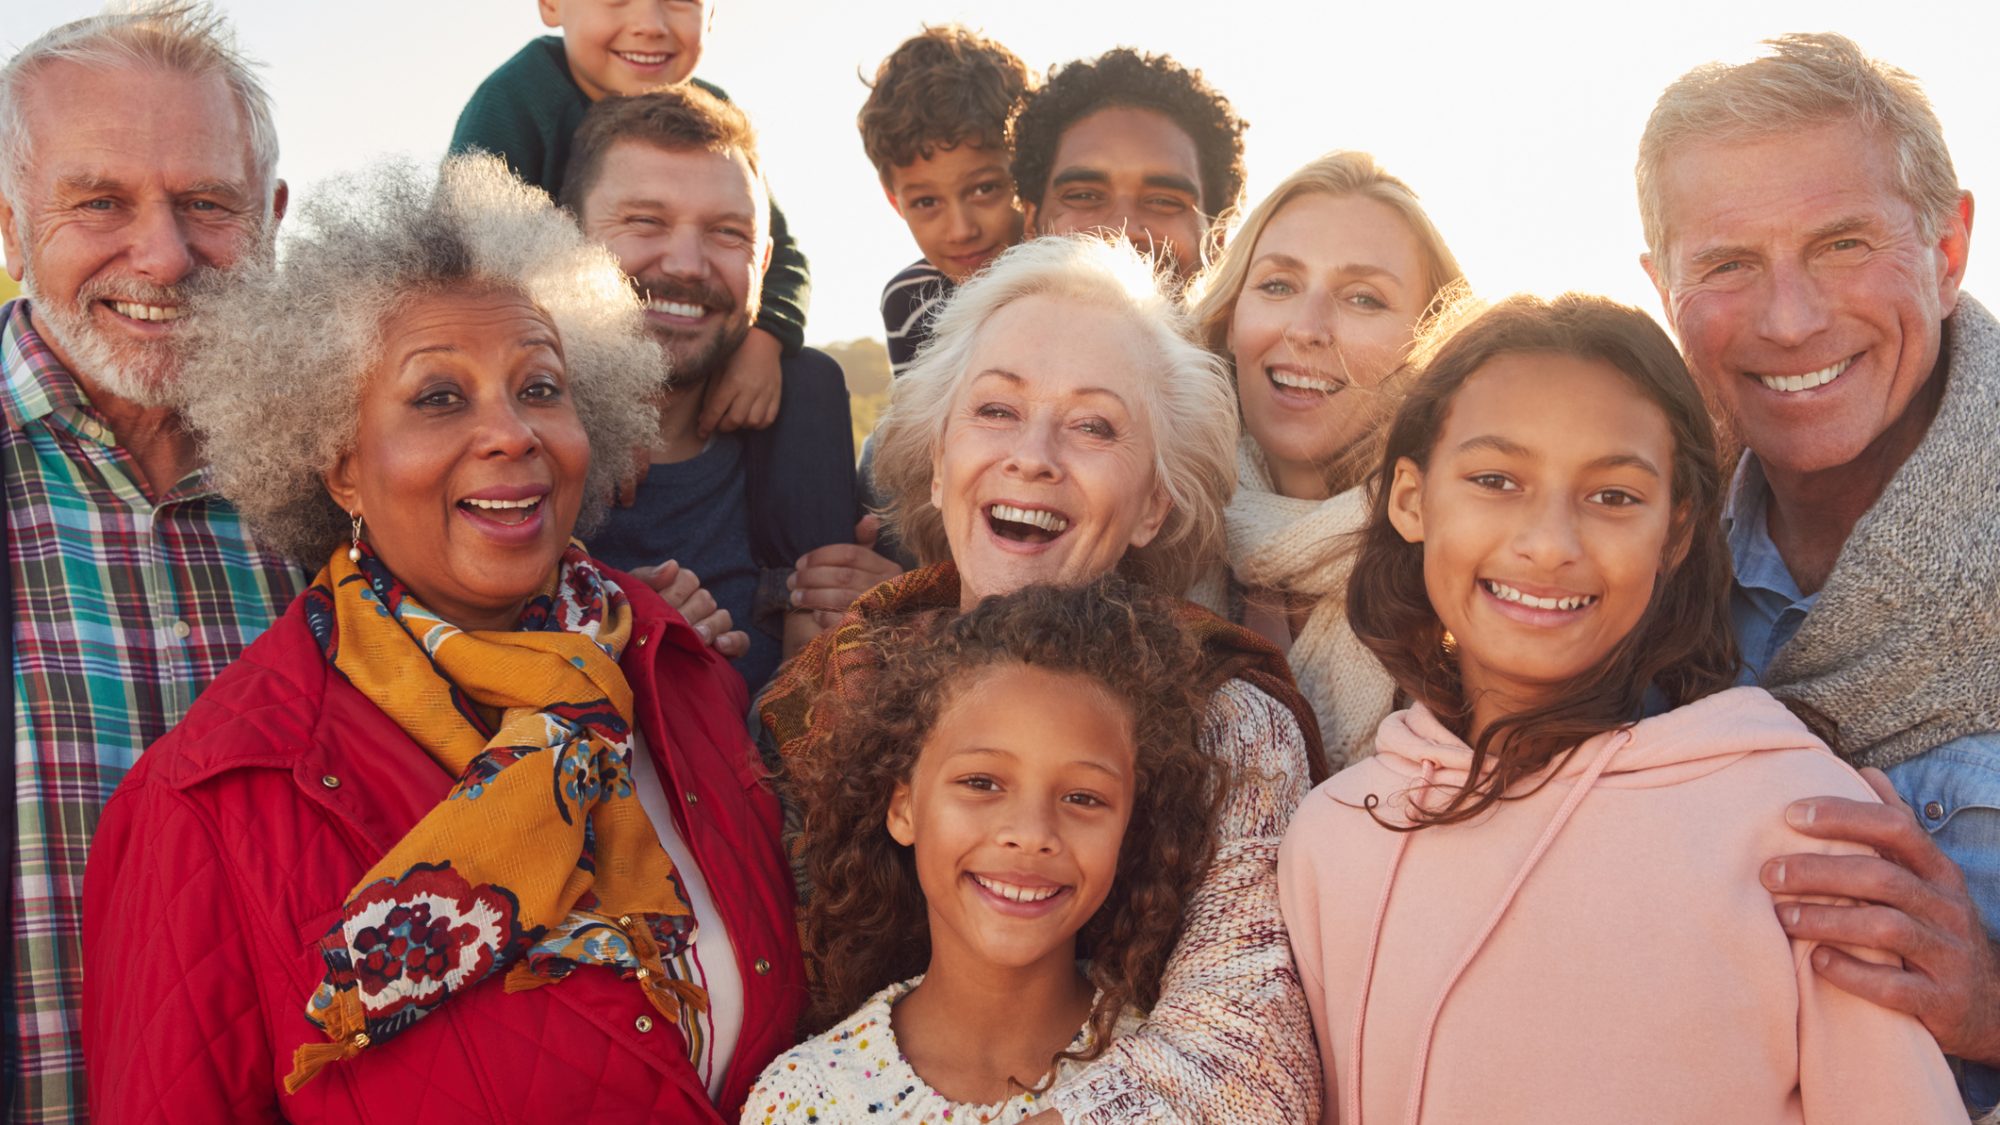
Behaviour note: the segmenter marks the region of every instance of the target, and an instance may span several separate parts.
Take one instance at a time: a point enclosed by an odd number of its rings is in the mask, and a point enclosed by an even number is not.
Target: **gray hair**
[[[548,315],[560,337],[572,401],[591,444],[591,460],[580,532],[600,517],[615,484],[658,430],[649,395],[660,386],[666,360],[645,327],[640,302],[609,251],[587,238],[545,194],[515,178],[496,156],[477,154],[449,158],[435,175],[404,162],[387,162],[322,185],[286,226],[279,264],[249,262],[198,287],[191,303],[180,386],[182,412],[200,440],[217,489],[236,506],[261,544],[314,567],[349,536],[349,520],[324,489],[323,477],[355,443],[362,383],[381,358],[386,330],[408,299],[428,293],[500,289],[521,293]]]
[[[1130,576],[1177,595],[1224,556],[1223,512],[1236,486],[1235,450],[1239,432],[1233,389],[1219,359],[1195,342],[1191,317],[1160,288],[1154,265],[1126,242],[1087,235],[1035,238],[1011,248],[954,292],[935,316],[930,339],[908,372],[894,382],[889,408],[875,435],[874,473],[886,500],[885,521],[924,564],[950,557],[942,516],[930,503],[930,484],[954,399],[968,378],[976,340],[983,326],[1006,305],[1031,296],[1049,296],[1129,319],[1150,343],[1150,354],[1132,357],[1149,375],[1139,381],[1155,450],[1155,471],[1173,506],[1154,541],[1127,554],[1123,568]]]
[[[1851,121],[1893,144],[1898,191],[1913,209],[1925,240],[1935,239],[1962,195],[1938,119],[1917,80],[1907,72],[1864,54],[1855,42],[1835,33],[1788,34],[1765,41],[1770,53],[1743,64],[1710,63],[1693,69],[1669,86],[1658,100],[1642,136],[1636,173],[1638,197],[1646,242],[1656,261],[1661,260],[1669,234],[1661,197],[1661,177],[1672,150],[1685,143],[1754,139],[1834,122]]]
[[[227,19],[205,2],[154,1],[122,7],[56,27],[21,49],[0,71],[0,193],[13,198],[19,177],[32,160],[32,141],[28,133],[24,103],[33,78],[51,64],[66,62],[93,69],[150,69],[199,77],[220,76],[239,104],[249,136],[251,158],[267,198],[275,184],[279,144],[268,95],[252,69],[253,63],[238,51]]]

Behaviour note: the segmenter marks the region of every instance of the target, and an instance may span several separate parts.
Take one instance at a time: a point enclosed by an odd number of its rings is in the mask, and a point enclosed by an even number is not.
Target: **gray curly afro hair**
[[[200,285],[192,302],[177,399],[200,443],[216,488],[238,509],[260,544],[314,568],[350,536],[349,520],[326,492],[321,478],[354,444],[363,379],[379,360],[388,325],[410,298],[445,291],[508,289],[525,295],[549,317],[560,336],[576,412],[590,440],[592,458],[579,532],[599,520],[619,476],[657,432],[657,414],[648,397],[662,385],[667,361],[645,329],[641,305],[610,252],[591,241],[541,192],[520,182],[497,158],[481,154],[448,158],[435,175],[406,162],[387,162],[325,183],[287,226],[278,264],[249,263]]]

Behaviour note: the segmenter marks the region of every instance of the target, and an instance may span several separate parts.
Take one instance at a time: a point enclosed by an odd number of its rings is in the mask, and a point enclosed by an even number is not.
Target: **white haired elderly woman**
[[[87,873],[85,1039],[93,1112],[106,1121],[732,1121],[758,1070],[790,1040],[804,992],[777,814],[740,721],[744,683],[647,584],[593,563],[571,536],[599,510],[653,421],[641,405],[660,362],[614,259],[490,157],[449,160],[436,178],[391,166],[328,188],[295,221],[280,266],[253,266],[203,295],[185,374],[188,406],[220,487],[266,544],[320,569],[309,590],[198,699],[183,723],[150,749],[107,805]]]
[[[1187,317],[1158,287],[1150,264],[1126,244],[1078,236],[1035,240],[1015,247],[959,290],[935,318],[931,343],[897,385],[877,439],[876,472],[889,503],[888,522],[925,566],[870,590],[840,624],[783,667],[761,700],[761,720],[783,758],[811,752],[817,722],[839,709],[814,703],[866,693],[872,657],[856,640],[868,628],[896,616],[968,610],[982,598],[1036,583],[1079,585],[1114,570],[1176,594],[1221,557],[1221,514],[1233,484],[1237,423],[1229,384],[1211,355],[1193,342]],[[1291,812],[1323,771],[1315,721],[1277,651],[1259,637],[1186,602],[1181,620],[1203,646],[1210,699],[1201,745],[1232,768],[1235,783],[1225,809],[1216,861],[1187,909],[1185,929],[1166,971],[1161,999],[1143,1030],[1113,1042],[1096,1062],[1053,1090],[1048,1103],[1067,1123],[1197,1119],[1212,1122],[1314,1120],[1321,1095],[1307,1009],[1290,961],[1276,899],[1275,852]],[[965,1017],[1006,1021],[1004,1010]]]

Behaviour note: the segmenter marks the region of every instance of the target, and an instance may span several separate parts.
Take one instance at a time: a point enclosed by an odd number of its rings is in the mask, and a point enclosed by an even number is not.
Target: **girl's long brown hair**
[[[1078,936],[1078,956],[1090,958],[1089,978],[1100,994],[1090,1017],[1091,1047],[1057,1055],[1087,1061],[1107,1046],[1118,1016],[1128,1005],[1148,1010],[1157,1000],[1165,963],[1179,937],[1185,902],[1208,868],[1225,781],[1219,764],[1197,746],[1206,699],[1196,692],[1199,653],[1175,623],[1167,598],[1114,575],[1080,588],[1033,587],[984,601],[961,617],[943,613],[889,623],[862,638],[883,662],[878,677],[844,703],[822,737],[788,761],[786,782],[804,808],[800,853],[813,893],[804,915],[804,944],[815,985],[807,1026],[820,1031],[853,1012],[881,988],[924,971],[929,961],[928,916],[911,849],[898,844],[885,828],[888,805],[897,783],[908,781],[927,736],[955,692],[980,670],[1015,663],[1090,677],[1131,708],[1137,747],[1135,801],[1109,896]]]
[[[1673,515],[1667,557],[1681,559],[1661,576],[1639,624],[1600,663],[1563,686],[1550,703],[1498,719],[1473,739],[1468,783],[1439,808],[1413,812],[1414,827],[1461,822],[1510,797],[1516,784],[1548,768],[1591,737],[1636,721],[1651,687],[1677,707],[1733,686],[1740,664],[1729,611],[1731,561],[1720,525],[1722,490],[1716,436],[1704,399],[1671,341],[1652,319],[1638,310],[1595,296],[1569,294],[1550,300],[1520,295],[1461,318],[1423,348],[1420,373],[1391,424],[1348,590],[1348,617],[1357,637],[1382,661],[1402,691],[1463,737],[1472,718],[1456,659],[1446,650],[1445,631],[1425,592],[1422,544],[1406,542],[1388,519],[1389,483],[1403,457],[1425,467],[1458,392],[1488,361],[1505,354],[1545,352],[1599,361],[1616,369],[1665,415],[1675,444],[1670,484]]]

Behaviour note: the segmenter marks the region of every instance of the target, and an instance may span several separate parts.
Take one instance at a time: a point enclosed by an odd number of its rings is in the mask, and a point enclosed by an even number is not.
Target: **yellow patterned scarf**
[[[580,963],[616,967],[636,981],[662,1015],[688,1026],[708,1002],[698,985],[670,979],[664,963],[691,945],[696,925],[683,885],[632,789],[632,692],[617,662],[632,630],[632,614],[624,596],[573,543],[542,594],[531,600],[514,632],[463,631],[424,609],[366,548],[357,564],[340,547],[305,595],[307,621],[329,663],[421,745],[457,782],[447,795],[359,881],[320,947],[328,970],[306,1009],[331,1042],[301,1046],[285,1088],[293,1093],[325,1066],[392,1037],[458,993],[503,970],[508,992],[559,981]]]

